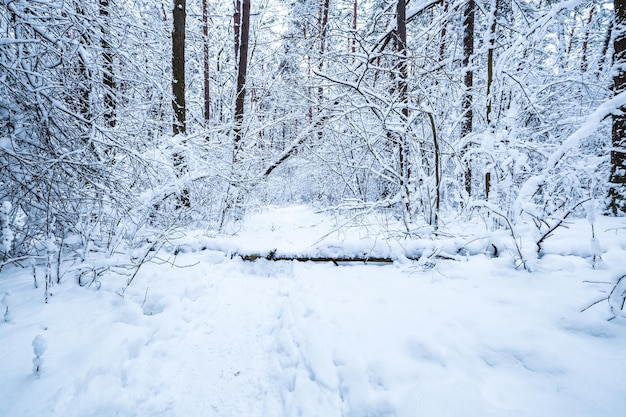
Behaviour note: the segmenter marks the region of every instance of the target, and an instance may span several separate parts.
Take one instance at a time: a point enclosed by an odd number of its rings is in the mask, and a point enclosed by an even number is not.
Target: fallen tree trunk
[[[295,255],[285,255],[279,254],[275,251],[271,251],[265,255],[261,254],[232,254],[233,257],[237,256],[243,260],[252,262],[263,259],[271,261],[286,261],[309,262],[319,262],[324,263],[331,262],[337,266],[341,263],[362,263],[366,264],[379,263],[392,263],[398,260],[390,257],[369,256],[365,255],[361,256],[317,256]],[[456,255],[447,254],[440,252],[436,252],[425,256],[427,258],[435,258],[453,260],[460,260],[460,256]],[[410,256],[405,256],[407,260],[417,261],[423,258],[425,254]]]

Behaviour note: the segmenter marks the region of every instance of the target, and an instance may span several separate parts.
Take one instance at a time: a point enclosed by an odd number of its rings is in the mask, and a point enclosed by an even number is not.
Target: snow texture
[[[376,242],[371,225],[336,229],[337,220],[302,207],[289,207],[250,216],[237,237],[217,241],[191,234],[158,256],[161,262],[146,264],[121,298],[119,291],[126,281],[104,276],[100,290],[81,287],[65,278],[45,305],[41,289],[34,289],[30,273],[13,265],[5,268],[0,276],[0,294],[12,291],[13,323],[0,323],[0,415],[9,417],[158,416],[276,416],[398,416],[622,417],[626,409],[626,321],[608,301],[610,291],[625,270],[626,220],[594,216],[595,236],[603,246],[590,248],[590,221],[573,221],[545,242],[545,255],[536,261],[535,273],[515,269],[509,254],[481,253],[487,243],[464,244],[471,253],[457,259],[404,260],[396,248],[411,248],[411,241]],[[392,264],[378,265],[258,261],[249,263],[230,255],[233,250],[276,248],[293,253],[310,250],[321,243],[330,252],[336,243],[356,253],[368,246],[388,250],[398,261]],[[45,355],[46,370],[34,379],[29,369],[32,358],[31,341],[37,359]],[[592,256],[601,249],[604,268],[594,269]],[[462,245],[442,242],[438,249]]]

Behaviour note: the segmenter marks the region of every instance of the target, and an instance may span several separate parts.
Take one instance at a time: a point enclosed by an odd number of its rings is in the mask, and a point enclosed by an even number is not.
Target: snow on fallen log
[[[499,256],[504,246],[486,237],[476,238],[469,240],[460,238],[395,240],[359,239],[331,242],[305,247],[294,247],[287,242],[283,245],[265,246],[256,242],[250,245],[240,240],[223,237],[209,238],[195,238],[193,243],[187,243],[165,248],[176,255],[180,253],[207,251],[218,252],[230,258],[240,258],[245,261],[267,260],[272,261],[329,262],[337,264],[344,263],[388,263],[429,259],[444,259],[462,261],[466,260],[468,256],[485,254],[489,256]]]

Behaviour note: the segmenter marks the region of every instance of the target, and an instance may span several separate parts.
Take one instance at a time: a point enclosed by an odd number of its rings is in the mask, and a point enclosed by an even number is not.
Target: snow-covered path
[[[585,281],[612,281],[623,266],[626,242],[619,236],[603,254],[604,269],[592,269],[589,258],[552,254],[541,259],[535,274],[513,270],[510,258],[469,257],[466,261],[441,261],[426,268],[418,262],[387,265],[342,265],[268,261],[244,262],[213,251],[162,254],[171,263],[147,263],[123,297],[116,294],[123,282],[103,281],[101,290],[80,288],[71,280],[54,287],[50,304],[42,304],[42,289],[33,289],[30,273],[17,269],[5,269],[0,277],[0,294],[12,291],[11,322],[0,324],[0,417],[160,416],[185,417],[373,416],[424,417],[439,416],[622,417],[626,409],[626,326],[623,320],[607,321],[609,307],[602,302],[580,314],[580,310],[605,295],[609,286]],[[32,340],[40,333],[48,343],[40,379],[32,375]]]
[[[363,416],[562,416],[620,416],[626,404],[625,366],[617,364],[626,356],[626,347],[614,339],[624,340],[624,329],[596,323],[591,325],[578,321],[575,294],[559,292],[558,287],[567,283],[568,274],[552,274],[552,293],[530,290],[538,281],[520,274],[515,281],[473,277],[471,281],[453,265],[436,271],[406,275],[388,267],[346,267],[339,280],[331,271],[332,266],[298,265],[278,340],[280,373],[287,386],[282,391],[286,415]],[[564,316],[561,308],[565,305],[573,308]]]

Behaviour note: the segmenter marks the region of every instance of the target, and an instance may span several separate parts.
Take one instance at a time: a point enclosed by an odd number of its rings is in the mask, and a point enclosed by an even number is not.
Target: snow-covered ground
[[[480,252],[480,239],[454,260],[424,258],[413,262],[399,255],[393,264],[347,264],[258,261],[244,262],[230,253],[274,249],[284,252],[316,254],[349,247],[357,255],[366,247],[397,255],[399,246],[414,252],[425,244],[377,241],[377,234],[364,225],[334,231],[335,220],[303,207],[289,207],[251,216],[236,236],[216,239],[192,234],[173,242],[141,270],[122,297],[123,278],[102,277],[100,289],[79,287],[70,277],[53,287],[49,304],[43,304],[43,288],[34,289],[31,268],[5,267],[0,274],[0,296],[9,306],[8,322],[0,321],[0,417],[44,416],[182,416],[322,416],[368,416],[445,417],[449,416],[614,417],[626,416],[626,318],[609,319],[612,315],[607,302],[592,303],[607,297],[613,283],[626,272],[626,219],[597,218],[593,244],[588,221],[580,220],[560,229],[545,244],[546,254],[534,264],[534,273],[514,269],[514,259],[505,252],[494,258]],[[443,242],[436,250],[446,254],[459,244],[457,236],[453,243]],[[594,270],[591,256],[600,246],[602,254]],[[39,372],[33,372],[33,359],[41,364]]]

